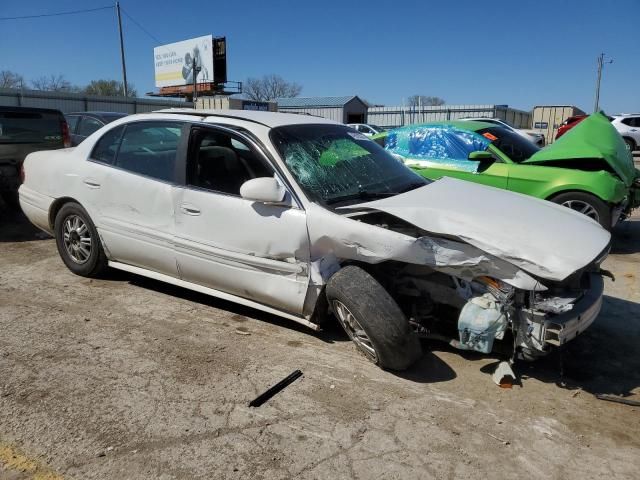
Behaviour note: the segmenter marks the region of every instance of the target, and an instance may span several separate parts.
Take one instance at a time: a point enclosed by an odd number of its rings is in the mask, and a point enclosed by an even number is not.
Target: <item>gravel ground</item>
[[[616,274],[616,283],[606,280],[605,306],[596,324],[566,349],[562,363],[559,354],[518,368],[522,385],[500,390],[489,378],[497,358],[453,351],[438,343],[425,343],[425,358],[402,376],[382,371],[363,359],[336,325],[318,334],[270,315],[117,271],[104,280],[91,280],[72,275],[58,258],[55,242],[0,206],[0,479],[125,478],[183,479],[362,478],[516,478],[546,479],[637,478],[640,467],[640,408],[595,399],[594,393],[621,395],[640,401],[640,356],[637,349],[640,333],[640,216],[616,228],[613,251],[604,266]],[[305,375],[260,408],[248,408],[247,401],[297,368]]]

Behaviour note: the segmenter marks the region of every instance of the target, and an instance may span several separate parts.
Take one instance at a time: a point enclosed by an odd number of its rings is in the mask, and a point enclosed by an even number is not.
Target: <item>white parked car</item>
[[[71,271],[81,276],[97,276],[109,266],[243,304],[299,322],[318,331],[332,312],[366,358],[387,369],[405,369],[421,355],[420,337],[445,339],[458,349],[491,352],[494,341],[503,339],[519,356],[532,359],[574,338],[592,323],[601,309],[603,286],[600,264],[607,254],[610,235],[594,221],[563,206],[521,195],[451,178],[430,182],[408,169],[377,144],[348,127],[320,118],[268,112],[177,109],[129,116],[106,125],[73,149],[30,153],[24,164],[24,182],[19,191],[21,207],[33,224],[54,235],[61,258]]]
[[[611,122],[623,138],[631,151],[634,151],[640,149],[640,114],[621,114],[611,116]]]
[[[375,135],[384,131],[384,129],[375,125],[371,124],[348,124],[348,126],[369,137]]]
[[[516,133],[522,137],[527,139],[531,141],[539,147],[544,147],[546,144],[546,140],[544,135],[534,130],[528,129],[522,129],[516,128],[511,125],[503,120],[498,119],[494,118],[489,118],[482,117],[478,118],[463,118],[458,120],[471,121],[479,121],[492,124],[499,125],[507,129]]]

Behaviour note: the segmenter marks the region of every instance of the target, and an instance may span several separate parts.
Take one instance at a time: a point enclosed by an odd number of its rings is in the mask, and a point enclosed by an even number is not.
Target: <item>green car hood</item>
[[[632,154],[617,131],[603,113],[596,113],[589,116],[552,144],[540,150],[522,163],[529,164],[543,162],[548,164],[554,161],[561,161],[599,158],[606,161],[628,187],[632,184],[637,173],[634,166]]]

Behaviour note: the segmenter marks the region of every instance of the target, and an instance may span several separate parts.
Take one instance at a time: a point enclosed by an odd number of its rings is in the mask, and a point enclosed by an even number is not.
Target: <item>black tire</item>
[[[604,228],[611,231],[611,208],[604,202],[593,195],[583,192],[565,192],[567,193],[562,193],[550,199],[552,202],[566,206],[582,213],[582,209],[581,206],[589,205],[596,216],[588,215],[598,222]]]
[[[636,145],[633,139],[627,137],[623,137],[623,139],[626,144],[631,152],[632,152],[636,149]]]
[[[106,256],[96,229],[89,215],[82,206],[74,202],[70,202],[63,205],[55,217],[55,235],[58,251],[65,265],[75,274],[86,277],[99,277],[107,268],[108,260]],[[80,227],[73,230],[79,239],[72,238],[65,241],[66,221],[72,226],[81,224],[73,224],[76,218],[86,226],[86,231]],[[86,238],[90,238],[90,244],[86,244]],[[77,233],[82,230],[82,235]]]
[[[411,329],[409,323],[398,305],[385,289],[369,274],[357,266],[346,266],[334,275],[329,281],[326,288],[327,299],[339,322],[364,356],[384,369],[395,370],[405,370],[423,356],[419,339]],[[337,309],[342,309],[342,305],[350,313],[359,326],[364,332],[375,355],[370,352],[360,339],[362,336],[355,335],[343,322]]]
[[[5,203],[8,207],[14,210],[20,210],[19,200],[19,196],[17,191],[0,191],[0,196]]]

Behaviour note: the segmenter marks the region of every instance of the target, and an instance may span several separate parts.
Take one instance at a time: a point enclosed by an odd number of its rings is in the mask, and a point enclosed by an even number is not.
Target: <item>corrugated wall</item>
[[[306,108],[296,107],[291,108],[279,107],[277,111],[285,113],[291,113],[311,115],[329,119],[338,122],[343,123],[344,111],[342,107],[310,107]]]
[[[544,106],[535,106],[533,112],[533,121],[532,125],[534,130],[544,134],[548,144],[552,143],[555,139],[559,126],[569,117],[575,115],[585,114],[585,112],[575,106],[565,105],[546,105]]]
[[[416,123],[453,120],[460,118],[490,117],[503,119],[518,128],[531,128],[531,113],[499,105],[444,105],[442,106],[406,107],[399,106],[381,107],[368,107],[367,123],[385,127],[396,127]]]
[[[17,106],[58,109],[64,113],[84,111],[103,111],[122,112],[132,114],[152,111],[171,107],[190,108],[194,105],[189,102],[159,99],[90,96],[81,94],[32,90],[0,89],[0,106]]]

